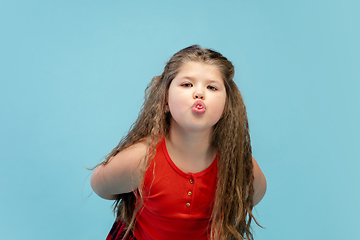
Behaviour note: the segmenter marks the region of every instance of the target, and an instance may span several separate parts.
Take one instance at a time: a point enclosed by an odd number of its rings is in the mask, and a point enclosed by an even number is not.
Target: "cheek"
[[[170,97],[168,103],[170,111],[174,113],[174,112],[178,112],[180,113],[184,111],[185,111],[186,105],[187,105],[183,98],[182,98],[178,95],[176,96]]]
[[[170,84],[167,94],[166,99],[166,103],[170,106],[171,103],[169,102],[172,102],[173,98],[173,94],[174,96],[173,91],[173,90]]]
[[[224,116],[226,108],[226,95],[225,98],[222,98],[221,101],[219,99],[217,103],[218,103],[218,107],[217,112],[219,114],[220,118]]]
[[[168,98],[167,100],[170,110],[174,111],[175,110],[181,106],[181,102],[183,101],[180,93],[173,89],[169,89]]]
[[[175,86],[173,87],[170,86],[168,93],[168,102],[174,103],[177,104],[181,102],[185,102],[187,98],[187,91],[183,91],[183,90]]]

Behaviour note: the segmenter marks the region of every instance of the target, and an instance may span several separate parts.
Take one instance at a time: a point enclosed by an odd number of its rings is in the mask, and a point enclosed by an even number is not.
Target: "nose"
[[[198,91],[194,93],[194,99],[199,99],[204,100],[204,94],[202,92]]]

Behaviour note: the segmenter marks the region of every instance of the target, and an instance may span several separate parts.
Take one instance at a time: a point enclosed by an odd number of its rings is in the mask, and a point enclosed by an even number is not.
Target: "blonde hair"
[[[233,80],[234,70],[232,63],[219,53],[209,49],[204,49],[197,45],[193,45],[177,52],[167,63],[162,74],[153,78],[145,91],[145,100],[138,117],[129,132],[107,156],[101,164],[105,164],[119,152],[137,142],[146,141],[148,145],[148,154],[141,169],[143,177],[151,159],[155,156],[157,143],[169,133],[170,123],[170,113],[164,113],[168,91],[170,85],[184,63],[191,61],[204,63],[216,66],[222,75],[227,94],[224,115],[215,125],[212,140],[212,146],[219,150],[217,181],[217,186],[211,220],[211,231],[210,236],[212,240],[243,239],[253,239],[250,225],[253,218],[257,224],[252,213],[254,192],[253,185],[254,180],[250,137],[246,109],[241,94]],[[119,194],[114,207],[118,219],[122,219],[128,225],[128,231],[134,227],[136,215],[143,204],[142,185],[137,190],[139,194],[131,193]]]

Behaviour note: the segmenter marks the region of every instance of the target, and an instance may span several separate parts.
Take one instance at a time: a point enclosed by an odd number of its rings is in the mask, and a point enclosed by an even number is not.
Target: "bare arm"
[[[116,199],[116,195],[118,194],[130,192],[134,190],[139,186],[140,182],[140,169],[139,167],[146,155],[147,150],[147,146],[145,142],[138,142],[120,152],[115,156],[105,165],[101,165],[96,168],[93,173],[91,177],[91,186],[95,193],[101,197],[107,199],[111,200]]]
[[[264,174],[260,168],[258,164],[254,158],[252,158],[253,160],[253,165],[254,183],[254,194],[253,198],[254,206],[258,204],[262,199],[265,194],[267,186],[266,178],[265,178]]]

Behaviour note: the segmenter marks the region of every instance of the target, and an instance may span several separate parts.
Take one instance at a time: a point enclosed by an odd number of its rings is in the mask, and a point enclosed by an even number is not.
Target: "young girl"
[[[146,90],[145,101],[138,118],[129,132],[95,170],[91,178],[91,187],[102,198],[116,200],[115,205],[117,219],[106,240],[136,239],[141,240],[176,240],[193,239],[197,240],[253,239],[250,229],[250,224],[253,218],[252,209],[264,196],[266,189],[266,181],[263,173],[252,156],[247,116],[242,97],[234,81],[234,68],[230,61],[217,52],[194,45],[177,52],[166,65],[162,74],[153,78]]]

